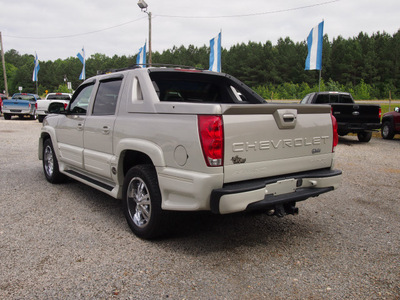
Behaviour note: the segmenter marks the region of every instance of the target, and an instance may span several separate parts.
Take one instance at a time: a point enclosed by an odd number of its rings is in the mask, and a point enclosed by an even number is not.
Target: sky
[[[400,29],[400,0],[279,0],[145,0],[152,15],[152,51],[162,52],[176,47],[193,45],[197,47],[209,46],[209,41],[222,30],[222,47],[228,49],[234,45],[251,41],[264,43],[269,41],[276,46],[278,39],[288,37],[294,42],[304,42],[312,28],[324,19],[324,32],[331,41],[341,35],[345,39],[355,37],[361,32],[371,35],[378,32],[385,32],[392,35]],[[0,31],[2,35],[4,52],[14,49],[21,54],[37,54],[40,61],[73,58],[84,47],[87,58],[96,53],[104,54],[110,57],[117,55],[134,56],[149,38],[149,23],[148,14],[141,11],[137,4],[137,0],[70,0],[66,1],[54,0],[0,0]]]

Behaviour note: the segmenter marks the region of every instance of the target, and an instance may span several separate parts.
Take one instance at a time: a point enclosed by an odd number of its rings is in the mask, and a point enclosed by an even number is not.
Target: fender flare
[[[39,138],[38,149],[38,156],[39,160],[43,160],[43,146],[44,140],[46,136],[49,136],[53,144],[53,147],[57,157],[59,160],[59,148],[58,148],[56,136],[54,128],[50,126],[44,126],[43,128],[42,126],[41,133]]]
[[[121,161],[121,153],[130,150],[140,152],[146,154],[152,161],[155,167],[165,167],[165,161],[164,157],[163,152],[160,146],[152,142],[146,140],[138,139],[127,138],[119,141],[116,146],[115,153],[119,160],[118,165],[120,165]]]

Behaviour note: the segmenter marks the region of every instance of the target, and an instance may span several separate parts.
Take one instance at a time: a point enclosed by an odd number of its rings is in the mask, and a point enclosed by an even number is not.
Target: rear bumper
[[[3,108],[3,113],[5,113],[13,115],[33,115],[34,113],[34,111],[33,110],[25,109],[13,109]]]
[[[381,124],[379,123],[346,123],[338,122],[338,131],[347,132],[352,132],[354,133],[366,131],[378,130],[381,128]]]
[[[42,115],[46,116],[48,113],[48,111],[46,110],[36,110],[36,115]]]
[[[302,201],[336,189],[340,184],[343,173],[339,170],[324,169],[324,170],[313,171],[300,173],[279,177],[260,179],[237,183],[227,184],[222,188],[213,190],[211,194],[210,207],[212,212],[218,214],[224,214],[248,210],[266,209],[275,207],[277,205]]]

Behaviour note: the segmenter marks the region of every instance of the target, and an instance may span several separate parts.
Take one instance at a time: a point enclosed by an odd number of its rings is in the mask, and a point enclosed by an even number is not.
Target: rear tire
[[[5,114],[3,115],[5,120],[11,120],[11,116],[13,116],[7,113],[3,113]]]
[[[44,115],[38,115],[38,120],[41,124],[42,123],[45,117]]]
[[[123,187],[123,193],[122,208],[128,224],[134,234],[139,237],[145,239],[151,239],[160,235],[162,231],[162,223],[164,214],[161,208],[161,194],[158,183],[157,175],[155,169],[152,165],[138,165],[130,169],[125,176]]]
[[[369,142],[371,140],[372,136],[372,132],[364,132],[366,131],[357,133],[358,140],[361,142]]]
[[[392,122],[388,121],[385,121],[382,126],[381,130],[381,134],[384,140],[385,139],[393,139],[394,135],[395,135],[393,126]]]
[[[54,184],[64,182],[66,178],[59,170],[59,167],[57,158],[55,154],[51,139],[47,139],[44,141],[43,148],[43,170],[46,178],[49,182]]]

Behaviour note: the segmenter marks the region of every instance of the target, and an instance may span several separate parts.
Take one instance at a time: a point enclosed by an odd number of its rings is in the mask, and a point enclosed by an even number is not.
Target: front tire
[[[47,139],[44,141],[43,148],[43,169],[46,179],[51,183],[60,183],[64,181],[65,181],[65,175],[64,175],[59,171],[59,167],[57,158],[55,154],[51,139]]]
[[[357,133],[358,140],[361,142],[369,142],[371,140],[372,136],[372,132],[364,132],[366,131]]]
[[[385,121],[382,126],[381,130],[381,134],[384,140],[385,139],[393,139],[394,135],[395,135],[393,125],[390,121]]]
[[[161,194],[158,183],[157,175],[154,167],[150,165],[138,165],[130,169],[125,176],[123,187],[123,199],[122,208],[128,224],[134,234],[143,239],[151,239],[160,235],[162,227],[161,224],[163,220],[163,212],[161,208]]]

